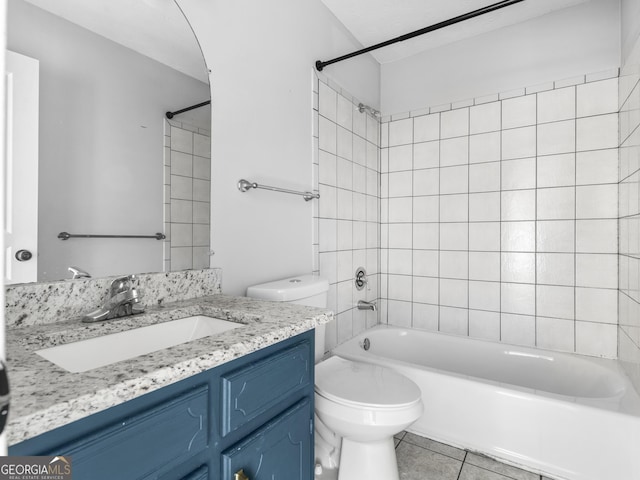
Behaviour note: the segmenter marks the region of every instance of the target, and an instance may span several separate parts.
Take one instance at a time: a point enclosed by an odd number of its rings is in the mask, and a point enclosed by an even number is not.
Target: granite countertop
[[[316,308],[282,303],[276,303],[219,294],[147,309],[144,314],[96,323],[83,323],[78,319],[49,324],[7,329],[7,360],[12,397],[7,428],[8,445],[14,444],[119,404],[311,329],[320,324],[329,322],[334,316],[331,312]],[[200,314],[246,324],[249,328],[239,328],[85,372],[71,373],[37,355],[35,350]]]

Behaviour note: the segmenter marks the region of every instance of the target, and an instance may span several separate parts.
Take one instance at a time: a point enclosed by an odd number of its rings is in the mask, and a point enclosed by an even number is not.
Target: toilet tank
[[[246,297],[279,302],[285,302],[315,307],[326,308],[329,285],[327,280],[317,275],[307,274],[269,282],[248,287],[246,293]],[[321,360],[325,353],[325,344],[326,324],[316,325],[315,332],[315,362],[317,363]]]
[[[307,274],[309,275],[302,275],[251,286],[247,288],[246,296],[259,299],[282,302],[288,302],[296,304],[325,308],[327,305],[327,294],[329,285],[327,280],[317,275]]]

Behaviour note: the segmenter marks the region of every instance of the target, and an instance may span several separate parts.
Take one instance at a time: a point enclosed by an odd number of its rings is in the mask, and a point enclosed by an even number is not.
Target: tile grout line
[[[467,243],[466,247],[467,259],[466,265],[467,269],[466,273],[467,281],[467,329],[466,333],[467,337],[471,337],[471,316],[470,312],[471,308],[470,295],[471,284],[470,275],[470,255],[469,251],[470,241],[470,231],[469,227],[470,223],[470,209],[471,197],[470,192],[471,188],[470,183],[470,151],[471,119],[471,108],[468,109],[467,136],[467,160],[466,164],[467,172],[467,219],[466,223],[467,231]]]
[[[414,254],[415,249],[414,242],[415,209],[413,199],[415,196],[415,185],[414,176],[416,171],[415,166],[414,148],[415,142],[415,120],[411,117],[411,148],[412,182],[411,186],[412,200],[411,210],[412,214],[411,231],[411,308],[411,325],[413,329],[415,324],[414,313],[415,309],[414,308],[415,303],[414,298]]]
[[[577,211],[578,207],[577,202],[577,194],[578,190],[577,186],[577,160],[578,122],[577,114],[578,102],[578,88],[574,88],[574,116],[575,120],[574,125],[574,204],[574,213],[573,226],[574,230],[573,249],[573,260],[574,264],[573,279],[573,287],[574,295],[573,304],[574,308],[573,317],[573,342],[572,351],[577,352],[577,298],[577,225],[578,227],[577,218],[578,216]]]
[[[467,456],[469,452],[466,449],[465,451],[464,458],[463,458],[461,463],[459,472],[458,473],[457,480],[460,480],[461,478],[462,473],[464,469],[464,466],[466,462]]]
[[[539,94],[535,92],[535,100],[536,108],[535,113],[536,117],[535,122],[536,127],[535,134],[535,179],[534,202],[534,216],[533,220],[534,224],[534,249],[537,253],[534,253],[534,306],[534,346],[538,347],[539,340],[538,337],[538,330],[539,326],[538,321],[538,266],[537,247],[537,230],[538,226],[537,222],[538,214],[538,164],[539,118]]]
[[[503,211],[502,192],[503,184],[502,180],[503,164],[503,143],[504,121],[503,116],[504,104],[502,100],[500,100],[500,122],[499,139],[500,143],[499,150],[499,213],[498,221],[499,237],[498,253],[499,289],[498,299],[499,303],[498,308],[498,339],[501,343],[503,340],[503,327],[502,286],[502,236],[501,232],[502,228],[502,217]]]
[[[440,238],[442,229],[441,226],[441,172],[441,167],[442,129],[442,114],[440,111],[438,114],[438,194],[437,198],[438,206],[438,235],[437,239],[438,251],[437,269],[438,277],[438,306],[437,327],[437,331],[440,332],[442,327],[441,320],[441,272],[440,268],[442,247]]]

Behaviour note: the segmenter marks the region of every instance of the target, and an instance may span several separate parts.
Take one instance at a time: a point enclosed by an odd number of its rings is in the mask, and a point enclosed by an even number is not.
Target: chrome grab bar
[[[298,195],[303,196],[304,200],[307,201],[320,198],[319,193],[305,192],[301,192],[282,188],[269,186],[260,184],[254,182],[250,182],[244,179],[240,179],[237,184],[237,188],[242,192],[246,192],[253,188],[254,189],[265,189],[278,192]]]
[[[159,232],[153,235],[111,235],[89,234],[71,234],[67,232],[60,232],[57,237],[62,240],[67,240],[70,238],[153,238],[157,240],[162,240],[166,238],[164,234]]]

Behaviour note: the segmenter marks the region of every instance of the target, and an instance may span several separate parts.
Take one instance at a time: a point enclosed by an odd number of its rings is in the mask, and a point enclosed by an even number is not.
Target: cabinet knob
[[[243,469],[240,469],[239,471],[234,474],[234,480],[249,480],[249,477],[244,473]]]

